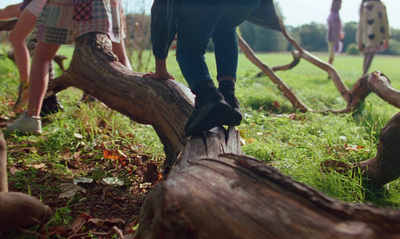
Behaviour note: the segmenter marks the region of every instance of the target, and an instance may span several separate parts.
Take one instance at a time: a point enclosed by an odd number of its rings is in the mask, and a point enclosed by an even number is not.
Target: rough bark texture
[[[109,39],[105,34],[95,33],[89,33],[77,39],[74,54],[69,67],[61,76],[50,82],[49,86],[49,90],[56,93],[71,86],[78,88],[101,101],[109,107],[129,117],[133,120],[139,123],[152,125],[164,146],[167,158],[166,169],[168,171],[169,166],[183,149],[187,138],[184,134],[184,126],[192,110],[194,100],[194,96],[186,86],[174,80],[158,80],[143,78],[141,73],[136,73],[128,69],[117,61],[116,57],[111,51],[111,43]]]
[[[202,137],[189,139],[185,149],[165,182],[156,185],[154,189],[149,192],[141,209],[139,229],[135,237],[146,239],[155,238],[178,239],[182,238],[205,239],[215,238],[222,239],[242,238],[251,239],[277,238],[281,239],[288,238],[400,238],[400,210],[378,209],[367,205],[346,203],[329,197],[318,191],[301,183],[295,182],[272,167],[255,159],[241,154],[237,151],[231,152],[225,148],[240,148],[238,137],[231,128],[228,138],[221,129],[215,129]],[[227,137],[230,141],[225,143]]]

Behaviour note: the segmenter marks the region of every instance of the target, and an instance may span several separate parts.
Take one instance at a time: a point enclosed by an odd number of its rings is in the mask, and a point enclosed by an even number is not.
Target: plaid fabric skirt
[[[121,0],[47,0],[45,5],[38,19],[38,39],[42,41],[57,44],[70,44],[74,42],[75,38],[89,32],[100,32],[108,34],[112,42],[120,42],[121,39],[125,38],[125,20]]]

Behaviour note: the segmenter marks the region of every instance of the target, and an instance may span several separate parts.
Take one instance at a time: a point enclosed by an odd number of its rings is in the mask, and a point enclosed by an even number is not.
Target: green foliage
[[[382,54],[391,55],[400,55],[400,41],[396,40],[391,40],[393,39],[389,40],[388,50],[387,48]]]
[[[347,52],[349,46],[356,42],[356,34],[358,26],[358,23],[356,22],[348,22],[343,26],[344,38],[343,40],[342,38],[343,45],[343,49]]]
[[[257,51],[266,52],[277,52],[286,51],[289,45],[287,41],[281,33],[277,31],[269,29],[264,28],[248,22],[244,22],[244,23],[240,25],[240,30],[244,39],[246,40],[253,50]]]
[[[313,22],[310,24],[305,24],[297,28],[295,28],[291,31],[297,32],[297,33],[300,38],[301,46],[305,49],[309,51],[327,51],[327,45],[326,41],[327,27],[323,24],[318,24]]]
[[[359,49],[358,51],[358,45],[356,43],[352,43],[349,45],[348,46],[346,50],[346,53],[350,55],[359,55],[360,53]]]

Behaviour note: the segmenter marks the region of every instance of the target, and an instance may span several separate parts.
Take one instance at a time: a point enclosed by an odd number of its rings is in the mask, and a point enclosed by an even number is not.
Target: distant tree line
[[[280,52],[292,50],[292,48],[280,32],[263,28],[247,22],[245,22],[240,27],[240,31],[243,37],[255,51],[264,52]],[[312,52],[318,51],[323,52],[328,51],[328,46],[326,42],[327,26],[326,24],[321,24],[312,22],[312,23],[303,25],[296,27],[287,26],[286,29],[292,37],[294,37],[299,44],[305,49]],[[349,22],[344,24],[343,29],[345,36],[343,40],[343,52],[346,52],[350,54],[359,54],[356,43],[356,35],[358,24],[357,22]],[[388,49],[380,54],[396,55],[400,55],[400,30],[391,28],[391,37]]]
[[[144,56],[144,50],[151,49],[150,32],[150,17],[144,10],[139,13],[132,13],[126,14],[127,26],[127,36],[126,43],[129,56],[137,59],[135,70],[141,70],[146,69],[150,59],[148,55]],[[291,46],[279,31],[272,30],[263,28],[254,24],[245,21],[240,27],[240,34],[256,52],[283,52],[292,50]],[[293,38],[305,49],[312,52],[325,52],[329,50],[326,42],[327,26],[328,25],[314,22],[309,24],[305,24],[298,27],[286,26],[286,29]],[[343,29],[345,33],[345,37],[343,41],[344,46],[343,51],[349,54],[359,54],[356,43],[356,34],[358,22],[349,22],[344,24]],[[391,28],[391,38],[389,42],[389,48],[380,54],[396,55],[400,55],[400,29],[395,29]],[[8,32],[0,32],[0,43],[8,43]],[[276,4],[276,9],[279,15],[282,16],[279,5]],[[213,51],[213,46],[211,41],[207,50]]]

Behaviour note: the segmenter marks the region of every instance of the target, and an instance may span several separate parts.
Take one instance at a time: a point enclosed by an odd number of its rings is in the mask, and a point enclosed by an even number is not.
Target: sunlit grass
[[[256,77],[259,70],[240,54],[236,93],[239,99],[245,118],[238,128],[247,145],[242,146],[245,153],[274,166],[295,180],[302,182],[339,199],[351,202],[371,202],[383,207],[387,206],[396,207],[400,199],[400,185],[398,180],[389,183],[382,192],[372,192],[364,188],[359,176],[354,178],[336,173],[321,173],[320,163],[326,160],[339,160],[352,164],[375,156],[381,128],[399,111],[371,93],[356,113],[342,115],[310,113],[301,113],[295,110],[291,104],[266,76]],[[86,155],[85,160],[98,160],[102,158],[102,148],[126,150],[128,146],[130,151],[148,155],[152,159],[162,162],[164,158],[163,146],[151,126],[137,124],[124,115],[109,109],[99,102],[88,105],[79,101],[82,93],[79,89],[70,88],[59,94],[60,101],[65,106],[65,111],[44,119],[43,136],[8,136],[9,148],[8,157],[10,163],[31,164],[41,162],[51,162],[53,169],[68,173],[63,160],[64,156],[78,153]],[[280,78],[289,86],[304,103],[314,110],[321,111],[344,108],[346,104],[325,72],[303,60],[292,70],[276,73]],[[13,63],[5,58],[1,58],[0,70],[1,88],[0,101],[0,116],[14,118],[9,101],[16,98],[18,82],[18,74]],[[362,56],[348,56],[343,54],[336,57],[334,64],[349,89],[361,75]],[[390,78],[394,87],[400,90],[400,77],[397,72],[398,57],[377,56],[374,60],[371,70],[381,70]],[[291,54],[287,53],[258,54],[270,66],[282,65],[291,61]],[[185,83],[172,51],[167,61],[170,71],[178,81]],[[213,55],[207,53],[206,58],[210,66],[210,74],[215,78],[216,73]],[[73,47],[62,47],[59,53],[68,57],[66,67],[72,55]],[[327,56],[321,53],[316,53],[321,59],[326,60]],[[350,150],[348,146],[355,146],[355,150]]]

